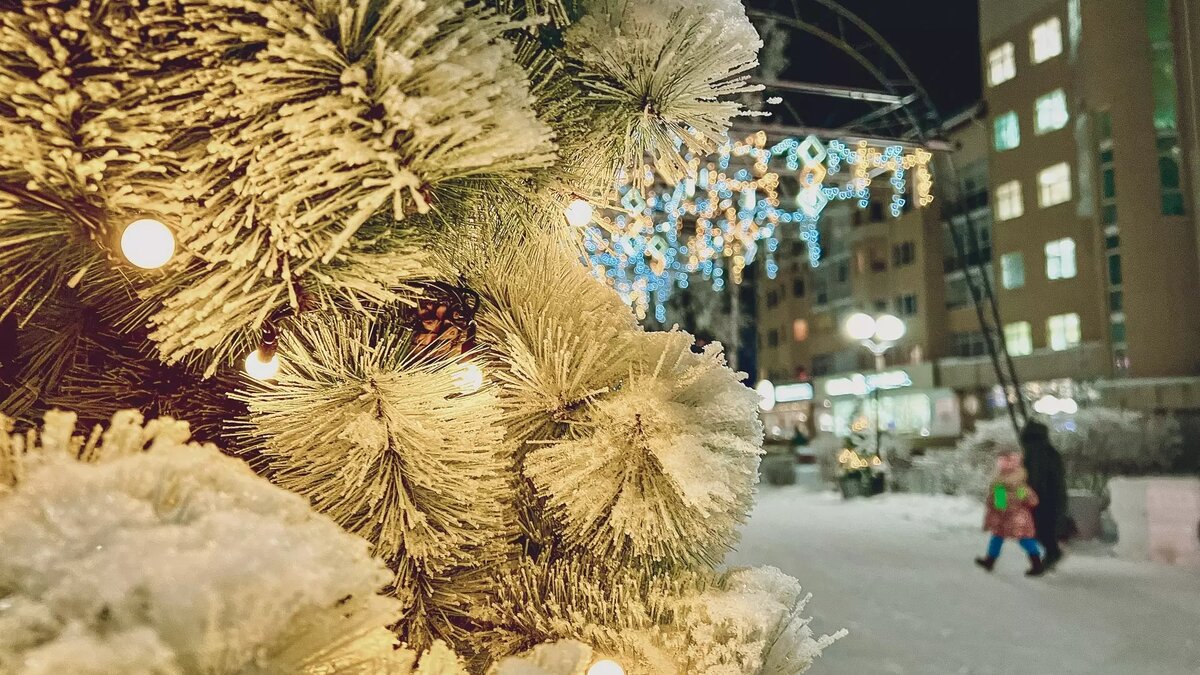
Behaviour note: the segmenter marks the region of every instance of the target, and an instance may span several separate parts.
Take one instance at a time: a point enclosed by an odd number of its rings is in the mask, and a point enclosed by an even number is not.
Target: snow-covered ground
[[[744,529],[742,544],[729,562],[735,565],[774,565],[797,577],[814,596],[809,608],[817,634],[848,628],[851,634],[831,647],[810,672],[814,675],[913,674],[917,675],[996,674],[1182,675],[1200,673],[1200,571],[1116,560],[1102,547],[1070,551],[1057,572],[1034,580],[1022,575],[1028,563],[1016,543],[1007,543],[995,571],[989,575],[972,564],[972,558],[983,553],[982,507],[966,498],[897,494],[845,502],[837,494],[817,489],[810,474],[809,486],[761,486],[757,506]]]

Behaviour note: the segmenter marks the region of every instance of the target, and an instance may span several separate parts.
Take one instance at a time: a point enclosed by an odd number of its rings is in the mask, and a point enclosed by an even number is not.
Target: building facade
[[[983,265],[998,301],[1000,329],[1029,401],[1068,400],[1071,405],[1101,404],[1152,411],[1199,411],[1200,395],[1200,167],[1197,133],[1200,127],[1200,6],[1190,0],[980,0],[984,100],[979,108],[947,125],[959,184],[952,222],[968,235],[968,258]],[[822,428],[840,433],[861,411],[838,413],[838,392],[855,391],[843,384],[871,374],[870,354],[843,334],[844,318],[855,311],[894,313],[905,320],[909,334],[889,353],[888,370],[904,370],[884,396],[929,400],[928,412],[899,411],[921,405],[880,402],[878,424],[905,434],[937,437],[957,429],[948,419],[999,415],[1013,393],[999,390],[975,307],[944,224],[950,210],[937,202],[930,208],[911,210],[894,219],[847,206],[827,211],[820,225],[827,250],[819,268],[807,267],[800,242],[776,279],[759,281],[759,376],[785,388],[785,399],[808,391],[788,385],[807,383],[811,389],[811,402],[783,401],[766,417],[769,431],[804,423],[810,433]]]

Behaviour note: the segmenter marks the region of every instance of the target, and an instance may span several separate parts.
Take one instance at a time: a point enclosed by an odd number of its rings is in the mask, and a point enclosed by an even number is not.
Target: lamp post
[[[845,323],[845,331],[852,338],[858,341],[874,355],[876,374],[882,372],[886,368],[885,353],[900,340],[906,332],[906,326],[900,318],[890,314],[884,314],[874,317],[865,313],[857,313],[849,316]],[[878,381],[872,386],[875,408],[875,455],[880,456],[882,431]]]

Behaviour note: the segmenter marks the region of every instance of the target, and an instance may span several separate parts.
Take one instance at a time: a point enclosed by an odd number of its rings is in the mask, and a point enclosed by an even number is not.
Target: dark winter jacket
[[[1027,471],[1029,485],[1039,496],[1040,501],[1034,512],[1034,517],[1038,524],[1039,536],[1046,527],[1056,530],[1065,517],[1067,505],[1067,494],[1064,465],[1061,455],[1050,443],[1048,427],[1038,422],[1029,422],[1022,433],[1021,440],[1024,451],[1024,465]]]

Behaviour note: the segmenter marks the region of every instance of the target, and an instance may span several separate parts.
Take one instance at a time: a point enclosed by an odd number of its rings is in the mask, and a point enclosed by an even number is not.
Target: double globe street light
[[[905,323],[899,318],[890,314],[875,316],[859,312],[847,318],[844,328],[848,336],[858,341],[873,354],[875,359],[876,381],[867,388],[873,392],[875,421],[875,456],[881,456],[882,426],[878,376],[886,367],[885,355],[906,333]]]

